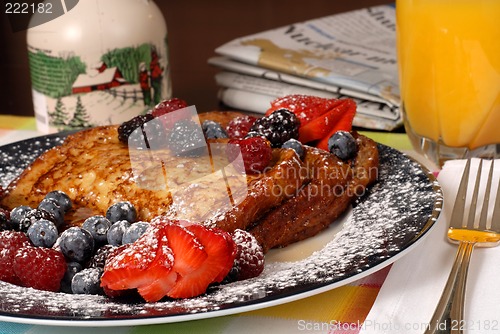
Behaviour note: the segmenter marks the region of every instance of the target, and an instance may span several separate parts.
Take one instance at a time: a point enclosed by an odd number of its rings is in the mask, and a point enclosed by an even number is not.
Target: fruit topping
[[[36,289],[56,292],[60,290],[61,281],[66,272],[67,265],[63,255],[57,250],[50,248],[26,246],[18,249],[14,257],[13,269],[22,286],[29,287]]]
[[[24,205],[13,208],[10,213],[10,226],[15,230],[20,231],[21,229],[21,224],[27,213],[34,209],[26,205]]]
[[[173,115],[172,112],[180,109],[188,107],[187,102],[181,99],[177,98],[173,98],[168,100],[165,100],[156,105],[151,112],[152,116],[156,118],[160,117],[162,121],[165,128],[170,128],[172,124],[180,120],[184,117],[182,114],[174,115],[176,117],[161,117],[168,114]]]
[[[125,220],[122,220],[117,222],[112,224],[112,225],[108,231],[107,236],[107,240],[109,244],[114,246],[118,246],[122,245],[122,242],[123,236],[125,232],[131,225],[131,223]]]
[[[108,244],[107,244],[97,249],[94,255],[91,259],[89,263],[89,267],[98,267],[104,269],[105,264],[109,256],[116,255],[115,253],[119,247]]]
[[[232,233],[232,237],[237,247],[237,252],[232,269],[228,276],[230,281],[243,280],[259,276],[264,269],[264,265],[265,261],[263,248],[258,242],[253,235],[246,231],[238,229]]]
[[[18,226],[17,225],[17,230],[24,232],[27,232],[28,229],[32,223],[38,220],[43,219],[54,221],[54,217],[51,214],[44,210],[34,209],[32,209],[25,213]]]
[[[86,268],[76,273],[73,277],[71,281],[71,290],[73,294],[105,294],[101,286],[100,287],[101,277],[103,273],[103,269],[98,267],[94,267],[90,268]]]
[[[63,277],[60,285],[60,289],[62,292],[69,293],[73,293],[71,288],[72,282],[72,280],[76,273],[80,272],[83,268],[83,267],[80,263],[76,262],[68,262],[67,265],[66,271]]]
[[[5,230],[9,230],[11,226],[10,223],[10,212],[2,208],[0,208],[0,231]]]
[[[257,118],[253,116],[249,115],[245,115],[243,116],[239,116],[234,118],[230,121],[226,127],[226,131],[229,137],[233,139],[241,139],[245,137],[248,133],[250,129],[255,122]]]
[[[82,229],[87,230],[92,236],[95,242],[95,246],[98,247],[103,244],[107,243],[107,234],[112,224],[110,220],[105,217],[101,215],[93,216],[88,218],[84,221],[82,225]]]
[[[107,209],[106,213],[106,217],[110,222],[114,223],[123,220],[125,220],[131,223],[135,222],[137,218],[137,213],[136,209],[133,204],[127,201],[121,201],[123,202],[118,202],[112,205]]]
[[[52,222],[43,218],[32,223],[28,229],[27,234],[31,242],[34,246],[41,247],[45,247],[49,248],[54,245],[58,237],[58,231],[56,225]]]
[[[259,136],[253,137],[242,139],[233,139],[229,140],[226,150],[229,161],[232,161],[236,169],[243,171],[250,174],[260,173],[263,172],[270,162],[272,157],[272,149],[268,140]],[[242,161],[244,166],[239,166],[235,161],[241,162]],[[242,160],[237,160],[237,159],[240,154]]]
[[[121,242],[123,245],[135,242],[138,238],[144,234],[148,228],[149,228],[150,224],[146,222],[138,222],[131,224],[124,232],[122,238],[122,242]]]
[[[342,100],[317,97],[318,96],[301,95],[295,94],[297,95],[288,95],[277,99],[271,102],[271,107],[266,111],[266,115],[269,115],[277,110],[285,108],[294,113],[299,119],[302,126],[306,125],[307,123],[335,107],[342,102],[340,101]]]
[[[94,240],[91,234],[86,230],[79,227],[74,226],[69,228],[60,234],[59,238],[57,242],[57,247],[59,247],[62,253],[69,261],[73,261],[81,263],[84,263],[90,259],[93,253],[94,249]]]
[[[352,126],[352,120],[356,111],[356,105],[354,101],[350,99],[344,99],[340,100],[335,100],[339,102],[339,103],[325,113],[311,120],[306,124],[301,126],[299,133],[299,140],[306,143],[324,138],[332,132],[330,131],[337,131],[341,130],[350,131]]]
[[[10,231],[0,231],[0,249],[1,253],[0,260],[0,280],[11,283],[15,284],[19,284],[19,280],[16,275],[13,268],[14,260],[15,255],[18,249],[25,247],[30,245],[28,238],[25,233],[14,231],[8,230]]]
[[[202,124],[203,133],[204,133],[206,139],[213,139],[228,138],[228,135],[221,125],[220,123],[210,120],[205,120]]]
[[[46,193],[45,199],[51,199],[55,201],[62,209],[64,213],[68,212],[72,207],[72,203],[70,198],[67,194],[62,191],[56,190],[57,191],[52,191],[47,194]]]
[[[298,139],[299,135],[300,122],[295,114],[286,109],[280,109],[267,116],[260,118],[255,121],[247,135],[254,136],[253,132],[254,132],[266,138],[270,141],[272,147],[280,147],[283,143],[292,138]]]
[[[172,129],[167,133],[166,142],[171,151],[178,156],[198,156],[208,151],[207,148],[204,134],[199,124],[192,120],[182,120],[175,123]]]
[[[146,123],[154,119],[154,116],[151,114],[147,114],[143,115],[139,115],[121,124],[118,128],[118,139],[122,142],[128,145],[130,135],[137,129],[141,127]]]
[[[39,204],[38,206],[38,210],[43,211],[44,211],[51,216],[51,221],[57,226],[61,226],[64,222],[64,217],[65,213],[63,209],[61,207],[55,200],[48,198],[44,198]]]
[[[342,160],[347,160],[353,158],[356,154],[358,149],[356,141],[350,132],[344,131],[338,131],[330,137],[328,141],[328,150]]]
[[[299,140],[291,138],[282,145],[282,148],[288,149],[292,149],[296,152],[300,159],[303,159],[305,154],[305,151],[303,145]]]

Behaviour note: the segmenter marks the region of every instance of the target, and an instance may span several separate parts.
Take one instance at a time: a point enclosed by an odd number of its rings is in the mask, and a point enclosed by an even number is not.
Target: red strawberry
[[[356,111],[356,104],[352,99],[347,101],[353,101],[349,103],[349,107],[339,118],[336,122],[334,127],[330,129],[330,131],[316,144],[316,148],[317,147],[324,150],[328,150],[328,139],[335,133],[339,131],[351,131],[353,119],[355,115]]]
[[[29,246],[30,244],[29,240],[25,233],[12,231],[0,231],[0,280],[3,281],[15,284],[20,284],[18,277],[15,273],[13,268],[15,255],[18,249]]]
[[[238,229],[233,232],[232,237],[237,247],[237,252],[233,268],[236,271],[234,280],[243,280],[259,276],[264,269],[264,252],[262,246],[257,241],[253,235],[246,231]]]
[[[40,247],[27,246],[18,249],[14,258],[14,271],[23,286],[41,290],[52,291],[56,292],[59,291],[61,281],[66,271],[67,265],[63,254],[55,249]]]
[[[236,247],[229,234],[221,230],[215,229],[210,229],[202,225],[194,224],[185,228],[193,233],[203,246],[208,256],[202,265],[197,269],[185,276],[180,277],[174,287],[168,292],[168,296],[175,298],[187,298],[197,296],[203,294],[211,283],[220,282],[227,275],[231,268],[235,257],[235,249]]]
[[[138,291],[145,300],[149,302],[156,301],[164,297],[166,293],[174,285],[177,278],[177,274],[172,269],[174,259],[172,251],[168,246],[163,234],[160,229],[151,228],[135,242],[129,245],[122,251],[116,255],[109,257],[104,269],[104,273],[101,279],[101,285],[104,289],[119,290],[125,290],[137,288]]]
[[[347,131],[351,131],[352,119],[356,110],[356,103],[351,99],[342,99],[340,103],[330,110],[306,124],[301,126],[299,130],[299,140],[304,143],[308,143],[312,141],[324,138],[333,128],[337,128],[337,123],[347,114],[347,119],[350,118],[351,122],[348,129],[344,129]],[[346,124],[341,125],[346,127]]]
[[[289,110],[295,114],[299,119],[302,126],[307,124],[312,120],[320,116],[335,107],[342,102],[338,99],[323,98],[315,96],[304,95],[295,95],[288,95],[277,99],[271,102],[271,107],[266,112],[266,116],[277,110],[284,108]]]
[[[229,137],[233,139],[240,139],[245,137],[256,120],[258,118],[248,115],[236,117],[229,122],[226,128],[226,131]]]
[[[253,174],[263,172],[264,170],[269,164],[272,158],[272,149],[268,140],[262,137],[257,136],[243,139],[233,139],[229,140],[226,150],[229,161],[234,162],[238,157],[241,154],[242,161],[245,166],[238,166],[238,163],[234,163],[236,168],[249,174]]]
[[[173,98],[171,99],[162,101],[154,107],[151,113],[155,118],[159,117],[163,124],[165,128],[169,129],[173,127],[176,122],[186,118],[186,116],[182,112],[178,113],[171,113],[174,111],[184,108],[188,107],[187,102],[181,99],[177,98]],[[170,116],[164,116],[168,114]]]

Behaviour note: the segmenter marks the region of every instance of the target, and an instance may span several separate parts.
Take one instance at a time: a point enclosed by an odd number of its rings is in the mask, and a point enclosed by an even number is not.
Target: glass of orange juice
[[[490,158],[499,157],[500,139],[500,0],[396,0],[396,8],[398,60],[402,106],[406,131],[415,149],[440,166],[447,160],[477,156]]]

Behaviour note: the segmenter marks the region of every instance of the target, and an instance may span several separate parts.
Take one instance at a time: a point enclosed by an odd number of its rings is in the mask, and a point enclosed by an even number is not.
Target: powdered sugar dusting
[[[0,282],[0,314],[32,318],[37,317],[60,320],[99,320],[138,319],[162,317],[165,322],[172,321],[172,316],[197,314],[235,308],[289,296],[351,278],[389,259],[414,243],[431,227],[440,211],[442,200],[439,187],[420,166],[399,152],[379,144],[380,158],[379,181],[371,188],[368,194],[356,202],[350,215],[341,222],[342,227],[333,239],[320,250],[303,260],[292,262],[267,263],[263,273],[258,278],[211,287],[206,294],[196,298],[176,300],[167,299],[157,303],[144,303],[136,300],[112,299],[103,296],[79,295],[44,292]],[[20,167],[15,171],[10,170],[18,156],[10,160],[11,149],[0,148],[0,176],[4,185],[25,167]],[[31,151],[22,145],[17,149]]]

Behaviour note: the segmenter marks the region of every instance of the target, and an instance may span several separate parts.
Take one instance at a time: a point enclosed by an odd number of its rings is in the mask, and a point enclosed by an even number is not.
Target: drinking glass
[[[490,158],[499,157],[500,133],[500,0],[396,0],[398,65],[399,69],[401,95],[405,129],[415,149],[440,166],[447,160],[474,156]]]

